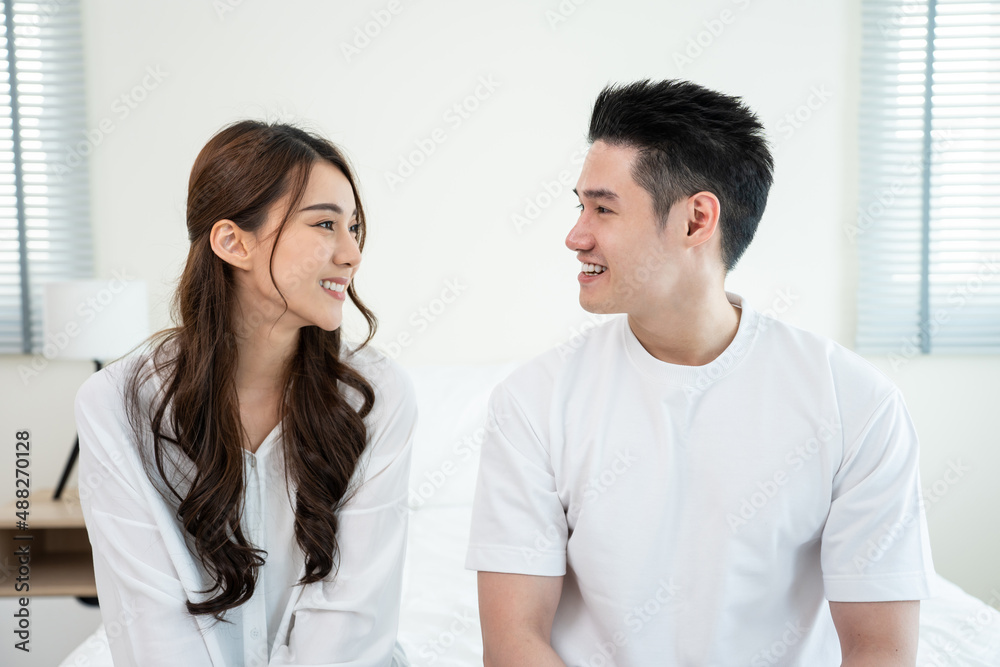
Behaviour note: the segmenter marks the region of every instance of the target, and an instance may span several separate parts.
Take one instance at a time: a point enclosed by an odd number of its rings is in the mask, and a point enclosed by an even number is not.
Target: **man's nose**
[[[593,237],[587,229],[584,221],[581,217],[573,227],[568,234],[565,240],[565,245],[574,252],[584,250],[590,250],[593,246]]]

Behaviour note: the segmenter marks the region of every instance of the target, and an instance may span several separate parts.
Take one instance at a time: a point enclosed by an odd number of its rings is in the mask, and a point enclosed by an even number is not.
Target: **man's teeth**
[[[583,273],[596,275],[602,273],[606,270],[606,267],[600,265],[584,263],[582,265],[582,271]]]
[[[342,292],[346,289],[347,285],[334,282],[330,281],[320,281],[320,285],[325,289],[334,291],[338,292]]]

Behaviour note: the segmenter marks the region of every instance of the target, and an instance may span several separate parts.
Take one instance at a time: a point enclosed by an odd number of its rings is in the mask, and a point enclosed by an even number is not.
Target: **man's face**
[[[685,208],[678,203],[671,209],[666,227],[661,230],[654,212],[652,197],[632,178],[632,166],[639,152],[635,148],[616,146],[598,140],[590,148],[575,190],[581,203],[581,215],[566,239],[566,246],[575,252],[583,266],[579,275],[581,307],[591,313],[624,313],[640,316],[675,298],[683,266],[683,249],[676,236],[685,226]]]

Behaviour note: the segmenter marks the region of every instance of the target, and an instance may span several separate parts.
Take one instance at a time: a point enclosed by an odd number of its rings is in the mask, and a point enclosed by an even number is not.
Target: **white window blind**
[[[3,1],[1,24],[3,60],[0,64],[0,353],[32,353],[42,349],[42,285],[50,281],[92,277],[92,256],[89,211],[86,121],[80,20],[78,0],[53,0],[35,3]]]
[[[848,237],[859,245],[858,321],[856,347],[859,352],[907,356],[931,352],[1000,353],[1000,2],[863,0],[863,43],[859,129],[860,193],[857,222],[847,229]]]

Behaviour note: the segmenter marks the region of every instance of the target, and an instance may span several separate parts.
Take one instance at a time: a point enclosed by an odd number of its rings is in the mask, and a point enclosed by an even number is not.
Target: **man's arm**
[[[483,638],[485,667],[521,667],[528,664],[534,667],[566,667],[551,647],[550,640],[552,625],[561,594],[563,582],[563,576],[538,576],[480,571],[478,575],[479,606]]]
[[[913,667],[916,663],[919,621],[919,600],[874,602],[829,602],[832,617],[840,640],[842,652],[842,667]]]
[[[919,600],[929,598],[933,568],[919,476],[918,438],[899,389],[893,387],[868,418],[858,417],[868,411],[853,410],[854,416],[843,421],[844,439],[843,457],[833,483],[831,507],[822,535],[821,558],[825,593],[841,643],[844,666],[885,665],[915,665],[919,622]]]

